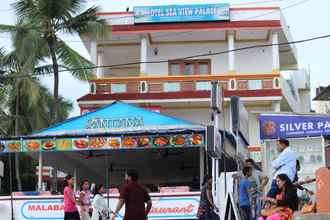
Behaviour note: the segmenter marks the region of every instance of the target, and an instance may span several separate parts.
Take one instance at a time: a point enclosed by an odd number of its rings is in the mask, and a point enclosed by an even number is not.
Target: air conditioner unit
[[[90,93],[92,94],[96,94],[96,83],[95,82],[91,82],[90,85]]]
[[[140,93],[147,93],[148,91],[148,85],[147,81],[140,81],[140,86],[139,87]]]

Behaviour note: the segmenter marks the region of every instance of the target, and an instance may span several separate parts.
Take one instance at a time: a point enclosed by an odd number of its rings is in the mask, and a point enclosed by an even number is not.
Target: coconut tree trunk
[[[18,136],[19,134],[19,119],[20,113],[19,115],[20,101],[20,94],[19,79],[17,79],[15,85],[16,89],[16,93],[15,110],[15,136]],[[17,185],[18,191],[22,191],[22,185],[20,175],[20,167],[19,154],[17,151],[15,154],[15,173],[17,181]]]
[[[58,120],[59,97],[59,91],[58,93],[59,87],[59,74],[58,61],[56,56],[55,47],[55,42],[56,38],[52,37],[48,37],[47,40],[48,45],[51,56],[53,66],[54,76],[54,84],[53,93],[54,99],[51,111],[51,115],[52,121],[51,119],[52,124],[57,122]]]

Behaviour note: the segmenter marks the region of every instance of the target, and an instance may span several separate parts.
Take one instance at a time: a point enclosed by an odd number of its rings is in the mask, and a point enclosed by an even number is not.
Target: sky
[[[330,34],[330,0],[229,0],[225,1],[219,0],[160,0],[125,0],[87,0],[86,7],[94,5],[100,6],[102,12],[123,11],[128,7],[147,5],[187,4],[208,3],[220,3],[225,2],[237,7],[256,6],[280,6],[286,22],[289,27],[294,40],[299,40],[322,35]],[[321,86],[326,86],[330,84],[330,38],[315,41],[297,45],[298,53],[298,62],[299,68],[303,68],[310,69],[311,76],[312,98],[315,94],[315,88]],[[69,73],[63,72],[60,76],[60,84],[59,93],[74,104],[74,109],[70,116],[76,116],[80,114],[79,108],[76,102],[76,99],[88,93],[89,89],[88,83],[75,80]],[[14,0],[1,0],[0,11],[0,24],[15,24],[15,17],[10,5]],[[61,36],[70,46],[86,58],[90,59],[88,52],[80,41],[79,36]],[[0,34],[0,46],[10,50],[11,44],[8,34]],[[52,77],[43,77],[42,82],[52,91]]]

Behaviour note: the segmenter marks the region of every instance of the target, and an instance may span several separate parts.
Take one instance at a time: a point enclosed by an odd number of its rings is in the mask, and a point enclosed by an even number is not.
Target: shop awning
[[[188,121],[168,116],[129,104],[118,101],[101,108],[94,112],[88,113],[84,115],[72,118],[58,124],[37,132],[31,135],[18,137],[9,137],[1,140],[0,147],[1,152],[58,151],[93,150],[120,149],[141,148],[159,148],[182,147],[199,147],[204,146],[205,137],[204,136],[204,126],[195,124]]]

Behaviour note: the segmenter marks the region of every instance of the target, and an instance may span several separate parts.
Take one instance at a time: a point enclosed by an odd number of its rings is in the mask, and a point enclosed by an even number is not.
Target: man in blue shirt
[[[249,195],[251,186],[251,182],[249,179],[249,178],[252,174],[252,168],[247,166],[243,168],[243,173],[244,177],[240,180],[239,187],[239,207],[240,205],[241,216],[242,220],[252,220],[252,215],[251,210],[250,199]]]
[[[271,186],[271,188],[268,193],[267,197],[275,198],[278,191],[278,188],[276,182],[276,177],[280,174],[286,174],[289,178],[293,182],[296,174],[296,161],[297,159],[295,153],[290,149],[289,145],[289,141],[285,139],[279,139],[277,143],[277,149],[279,153],[279,154],[277,158],[273,160],[271,164],[274,172],[273,173],[273,178]]]

